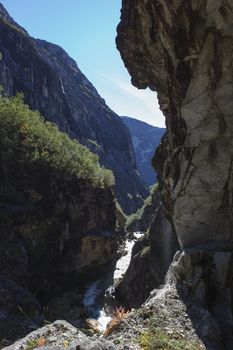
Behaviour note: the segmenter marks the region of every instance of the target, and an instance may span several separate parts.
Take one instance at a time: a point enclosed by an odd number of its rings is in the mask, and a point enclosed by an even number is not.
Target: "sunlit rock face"
[[[116,195],[119,202],[127,214],[133,212],[143,204],[143,199],[149,194],[147,189],[137,172],[134,151],[129,131],[120,118],[108,107],[95,88],[79,69],[76,63],[61,47],[45,41],[31,38],[26,31],[15,22],[1,4],[0,9],[0,83],[3,87],[6,95],[13,95],[17,92],[23,92],[26,101],[32,109],[39,110],[45,118],[57,124],[60,130],[65,131],[70,137],[75,138],[99,155],[101,164],[114,171],[116,179]]]
[[[154,163],[160,182],[162,199],[167,213],[175,229],[181,246],[185,247],[205,243],[209,241],[233,240],[232,199],[233,179],[232,175],[233,135],[232,113],[233,109],[233,68],[232,64],[233,46],[233,10],[231,1],[227,0],[188,1],[176,0],[169,1],[135,0],[123,0],[121,23],[118,27],[117,44],[125,64],[131,75],[133,84],[141,89],[147,87],[157,91],[160,107],[166,117],[167,133],[154,158]]]

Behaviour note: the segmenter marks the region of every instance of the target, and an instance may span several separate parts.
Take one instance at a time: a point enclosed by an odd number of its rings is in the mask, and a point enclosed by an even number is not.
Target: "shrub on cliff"
[[[1,164],[7,166],[14,164],[21,168],[29,164],[35,167],[51,167],[57,170],[62,171],[75,177],[87,180],[93,187],[108,187],[114,185],[114,178],[111,171],[101,167],[99,163],[98,156],[92,153],[85,147],[81,145],[75,140],[71,140],[66,134],[59,131],[56,125],[46,121],[43,118],[38,112],[30,110],[28,106],[23,101],[22,95],[18,94],[16,97],[0,97],[0,150]]]
[[[126,224],[126,228],[129,232],[140,231],[147,231],[148,228],[152,219],[154,211],[158,205],[158,197],[157,195],[158,183],[157,183],[150,187],[150,194],[144,201],[144,203],[142,207],[138,209],[136,213],[131,214],[127,219]]]

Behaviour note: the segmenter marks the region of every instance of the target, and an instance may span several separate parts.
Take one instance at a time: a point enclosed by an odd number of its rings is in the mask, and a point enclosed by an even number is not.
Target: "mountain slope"
[[[112,172],[100,167],[97,156],[74,140],[70,140],[66,133],[61,133],[55,125],[49,122],[45,122],[38,112],[32,111],[23,102],[20,96],[5,98],[0,95],[0,244],[0,313],[0,346],[3,339],[13,340],[31,330],[32,323],[38,326],[42,322],[41,308],[54,298],[75,288],[77,294],[82,291],[85,284],[93,282],[100,276],[110,271],[115,263],[118,238],[115,229],[116,225],[115,202]],[[24,313],[20,312],[20,307]]]
[[[165,131],[165,128],[161,128],[155,127],[151,125],[131,117],[121,117],[128,128],[131,134],[132,139],[135,153],[138,170],[143,179],[148,186],[153,185],[157,179],[155,171],[151,164],[151,160],[154,154],[156,148],[159,144],[162,137]]]
[[[24,93],[25,99],[32,109],[37,109],[47,119],[57,124],[60,130],[65,131],[70,137],[75,138],[99,155],[101,164],[113,170],[116,178],[116,196],[122,207],[128,214],[141,205],[148,192],[145,186],[136,171],[136,165],[133,147],[129,132],[120,118],[107,106],[94,87],[82,73],[73,59],[60,47],[42,40],[33,39],[19,26],[14,22],[2,5],[0,11],[0,83],[3,87],[6,94],[12,96],[18,91]]]

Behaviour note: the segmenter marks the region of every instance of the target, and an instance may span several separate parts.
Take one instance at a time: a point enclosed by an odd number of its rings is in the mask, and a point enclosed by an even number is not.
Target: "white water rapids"
[[[100,279],[91,284],[86,290],[83,300],[83,304],[89,309],[90,317],[97,320],[99,325],[98,327],[100,331],[104,331],[108,323],[112,318],[106,314],[104,307],[101,308],[98,304],[97,298],[110,286],[105,284],[108,281]],[[122,256],[117,262],[114,273],[113,278],[113,285],[118,280],[122,278],[128,267],[130,262],[132,251],[133,246],[136,240],[144,234],[135,231],[133,240],[127,240],[125,249],[127,254]]]

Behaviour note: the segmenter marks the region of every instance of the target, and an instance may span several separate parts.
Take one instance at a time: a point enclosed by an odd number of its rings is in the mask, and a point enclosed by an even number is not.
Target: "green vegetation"
[[[38,346],[37,341],[36,339],[31,339],[33,340],[28,340],[26,344],[26,350],[32,350]]]
[[[122,217],[122,221],[126,222],[127,216],[124,212],[122,208],[118,202],[116,200],[116,210],[120,213],[118,214]]]
[[[47,342],[45,338],[41,337],[42,338],[32,339],[27,341],[25,350],[32,350],[36,348],[45,346]]]
[[[71,140],[66,134],[59,131],[57,127],[53,124],[44,120],[38,112],[30,110],[29,108],[23,101],[22,95],[18,94],[13,98],[0,97],[0,149],[1,163],[7,168],[11,168],[12,163],[17,170],[17,166],[22,169],[30,165],[32,169],[51,168],[73,176],[80,179],[84,179],[89,182],[92,187],[109,187],[114,185],[114,178],[111,171],[100,167],[98,156],[92,153],[85,147],[81,145],[75,140]]]
[[[96,142],[98,141],[95,140],[89,139],[87,140],[89,144],[94,146],[94,147],[98,149],[102,147]]]
[[[126,214],[123,211],[123,210],[118,202],[116,202],[116,211],[117,223],[117,227],[122,233],[124,232],[127,218]]]
[[[176,334],[172,332],[170,333],[164,331],[158,328],[155,328],[155,329],[147,331],[142,333],[140,337],[140,343],[142,350],[200,350],[204,348],[201,346],[183,338],[180,334]]]
[[[158,313],[155,314],[151,309],[147,310],[141,310],[140,313],[144,320],[148,319],[148,324],[147,328],[141,334],[139,340],[142,350],[200,350],[205,349],[201,345],[189,339],[186,339],[185,335],[176,331],[169,327],[167,321],[168,321],[167,316],[164,312]]]
[[[148,256],[150,254],[150,250],[151,250],[150,246],[146,246],[146,248],[145,246],[141,252],[140,251],[140,256],[141,258],[144,257]]]
[[[144,201],[144,203],[142,207],[137,210],[137,212],[132,214],[127,218],[126,227],[130,227],[135,221],[139,221],[142,219],[145,209],[146,208],[152,205],[152,200],[153,194],[157,191],[158,187],[158,183],[157,183],[150,187],[150,194]]]

